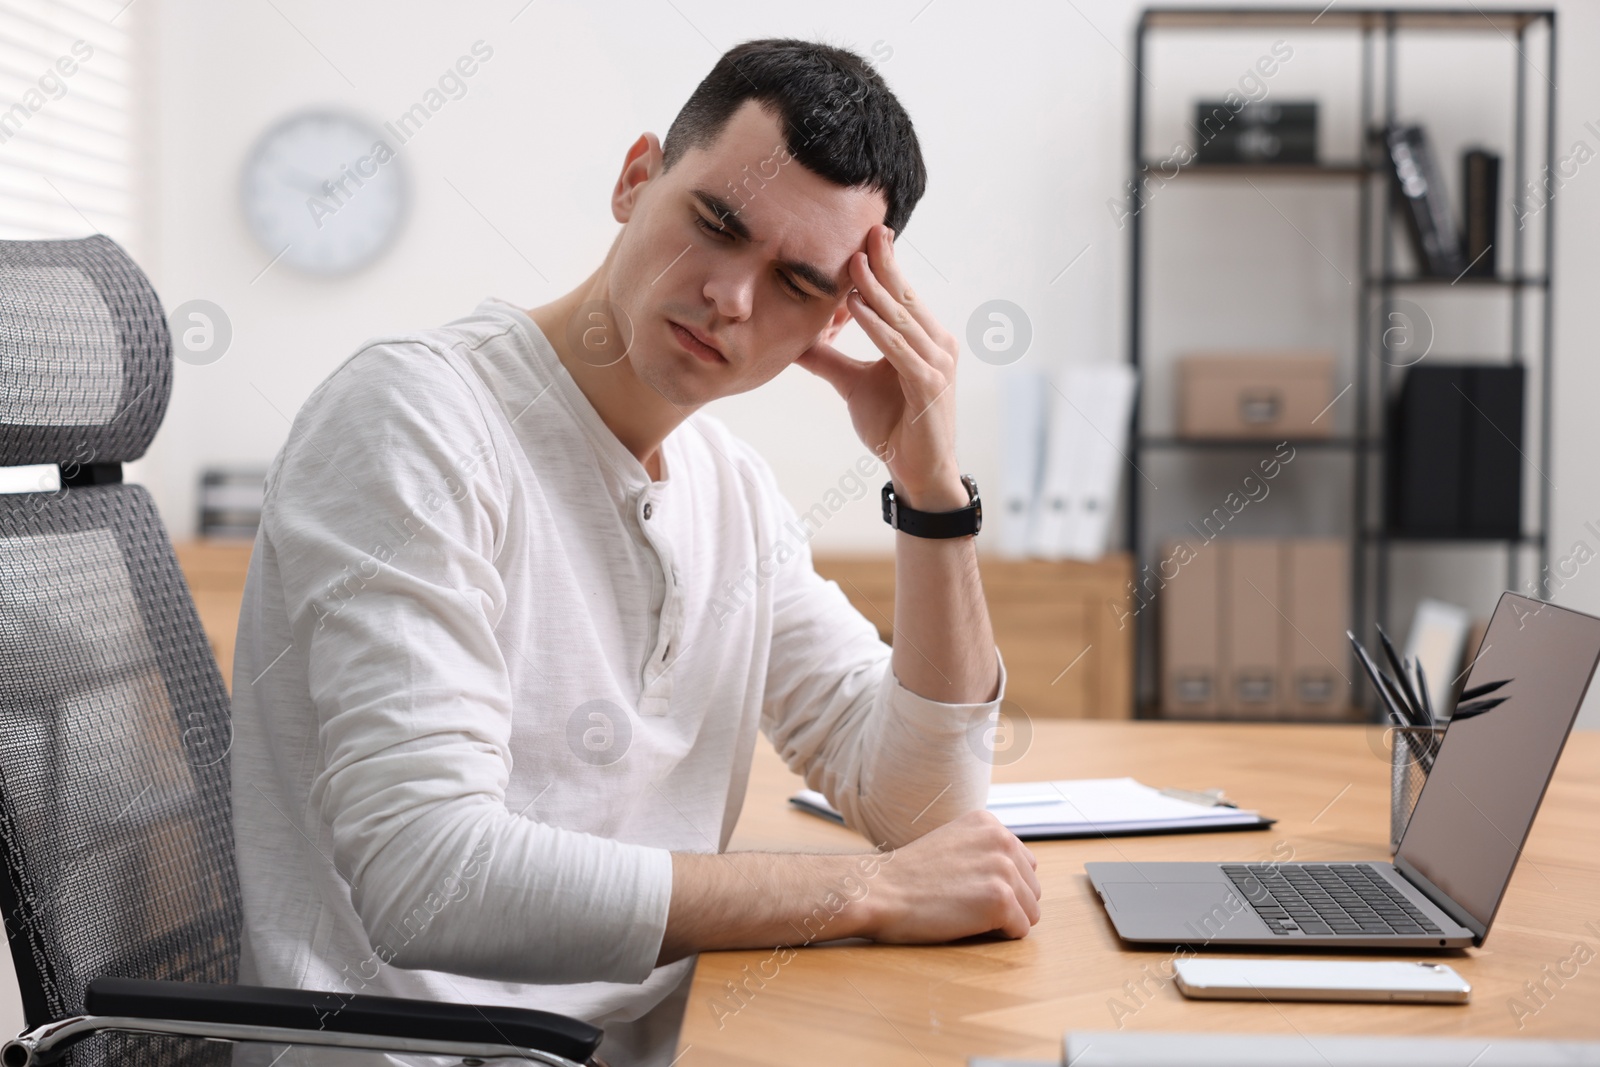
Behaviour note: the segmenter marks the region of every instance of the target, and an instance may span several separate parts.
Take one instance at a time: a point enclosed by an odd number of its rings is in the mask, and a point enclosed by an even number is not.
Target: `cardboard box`
[[[1295,719],[1342,718],[1353,701],[1349,673],[1350,648],[1345,632],[1350,626],[1349,543],[1332,539],[1305,539],[1285,542],[1284,571],[1287,616],[1292,625],[1285,628],[1282,672],[1287,690],[1283,704],[1286,717]]]
[[[1180,551],[1178,541],[1164,545],[1161,560],[1176,571],[1159,590],[1161,709],[1166,718],[1215,718],[1219,705],[1219,667],[1222,661],[1219,628],[1219,583],[1223,541],[1201,546],[1191,554]]]
[[[1179,436],[1197,438],[1317,438],[1331,436],[1336,419],[1329,409],[1336,395],[1333,387],[1334,355],[1326,351],[1289,351],[1264,353],[1193,353],[1178,360]]]
[[[1346,631],[1350,625],[1349,545],[1341,539],[1262,539],[1226,538],[1203,543],[1190,539],[1187,560],[1159,590],[1161,711],[1165,718],[1214,719],[1232,718],[1341,721],[1349,718],[1351,699]],[[1177,541],[1163,547],[1163,561],[1176,558]]]
[[[1223,676],[1226,680],[1221,711],[1232,716],[1256,718],[1275,715],[1282,705],[1281,656],[1284,621],[1282,611],[1282,542],[1278,540],[1240,539],[1213,542],[1212,549],[1227,545],[1222,625],[1224,652]]]

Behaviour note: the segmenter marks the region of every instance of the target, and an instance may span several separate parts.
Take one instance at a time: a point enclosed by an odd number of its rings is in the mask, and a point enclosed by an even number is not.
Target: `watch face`
[[[300,112],[281,121],[261,136],[244,165],[241,188],[242,206],[249,228],[266,253],[293,268],[315,275],[344,275],[371,263],[392,243],[402,223],[407,197],[407,183],[390,137],[358,116],[330,110]]]

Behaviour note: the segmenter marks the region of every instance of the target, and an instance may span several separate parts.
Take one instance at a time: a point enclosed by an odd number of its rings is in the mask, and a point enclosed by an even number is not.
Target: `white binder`
[[[1009,558],[1026,557],[1031,546],[1042,474],[1051,388],[1044,373],[1009,368],[1002,374],[1000,447],[1001,455],[1000,501],[1002,512],[998,526],[997,550],[999,555]]]
[[[1063,371],[1049,395],[1051,413],[1037,513],[1032,525],[1031,554],[1046,559],[1098,560],[1108,549],[1113,506],[1126,461],[1123,454],[1135,383],[1134,371],[1125,364],[1076,365]]]

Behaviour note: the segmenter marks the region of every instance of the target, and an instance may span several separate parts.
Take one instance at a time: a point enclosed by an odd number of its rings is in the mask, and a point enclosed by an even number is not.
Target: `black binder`
[[[1410,367],[1391,413],[1386,495],[1387,528],[1392,536],[1452,539],[1510,538],[1521,535],[1523,425],[1525,370],[1521,365],[1425,364]]]

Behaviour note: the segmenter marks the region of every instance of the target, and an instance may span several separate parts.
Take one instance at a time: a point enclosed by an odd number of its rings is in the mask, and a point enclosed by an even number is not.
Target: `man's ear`
[[[624,166],[613,191],[613,217],[620,223],[627,223],[637,207],[639,198],[648,181],[661,173],[663,155],[659,140],[655,134],[647,132],[642,134],[630,147],[625,158]]]

